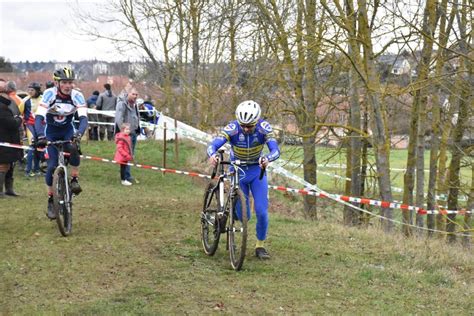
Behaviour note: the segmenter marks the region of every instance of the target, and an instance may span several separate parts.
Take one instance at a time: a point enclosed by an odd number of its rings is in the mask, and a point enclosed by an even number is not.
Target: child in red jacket
[[[116,134],[115,139],[116,147],[116,151],[114,157],[114,161],[121,163],[120,166],[121,184],[127,186],[133,185],[132,183],[126,180],[125,171],[126,163],[133,160],[132,151],[132,146],[130,134],[130,123],[123,123],[121,126],[121,132]]]

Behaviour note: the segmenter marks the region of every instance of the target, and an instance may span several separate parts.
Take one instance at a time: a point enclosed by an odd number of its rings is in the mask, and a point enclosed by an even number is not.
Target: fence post
[[[179,160],[179,149],[178,142],[177,121],[175,117],[174,121],[175,135],[175,165],[178,166]]]
[[[164,122],[163,137],[163,168],[166,168],[166,152],[167,148],[166,136],[167,126],[166,122]]]

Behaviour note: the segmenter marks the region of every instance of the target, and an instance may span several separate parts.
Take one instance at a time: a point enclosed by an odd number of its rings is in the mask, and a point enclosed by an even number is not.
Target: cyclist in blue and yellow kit
[[[44,147],[48,141],[67,140],[79,141],[86,130],[88,125],[87,114],[87,107],[85,99],[82,93],[77,90],[73,89],[73,85],[75,77],[73,70],[67,67],[55,71],[53,75],[55,86],[44,91],[43,96],[35,115],[35,127],[38,138],[36,142],[38,147]],[[58,163],[58,152],[56,147],[48,145],[47,152],[49,156],[47,171],[45,178],[48,189],[48,209],[47,216],[51,219],[55,219],[55,215],[52,207],[53,201],[53,189],[52,185],[53,179],[53,173]],[[79,172],[80,156],[76,145],[74,142],[65,146],[65,150],[70,152],[69,162],[71,166],[71,191],[77,195],[82,191],[78,181]],[[73,123],[75,111],[77,111],[79,118],[79,126],[77,131]],[[46,125],[42,126],[42,121],[46,121]]]
[[[273,161],[279,158],[280,152],[278,145],[273,133],[271,125],[265,120],[261,118],[261,109],[258,103],[249,100],[243,102],[238,105],[235,113],[237,119],[229,123],[224,129],[219,136],[216,137],[207,148],[207,153],[209,157],[209,163],[213,166],[217,164],[218,158],[216,154],[217,150],[227,142],[231,143],[231,160],[239,160],[247,162],[255,162],[255,164],[242,167],[238,174],[241,188],[246,197],[246,201],[249,210],[249,193],[251,190],[254,200],[254,206],[257,220],[256,229],[257,241],[255,250],[257,258],[269,260],[270,256],[264,246],[267,235],[269,221],[268,216],[268,186],[266,174],[260,181],[259,178],[261,168],[265,168],[269,162]],[[262,156],[262,152],[265,144],[267,144],[270,154]]]

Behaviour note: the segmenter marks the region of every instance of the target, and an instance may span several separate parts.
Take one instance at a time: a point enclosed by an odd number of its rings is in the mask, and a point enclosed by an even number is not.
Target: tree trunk
[[[368,147],[369,143],[367,139],[363,139],[362,144],[361,165],[361,169],[360,192],[360,196],[365,196],[365,185],[367,177],[368,159]],[[363,115],[363,130],[365,134],[368,134],[368,111],[364,108]],[[362,213],[364,226],[368,226],[370,217],[368,213]],[[365,208],[365,205],[361,205],[361,208]]]
[[[314,70],[319,54],[319,47],[317,39],[316,20],[316,2],[313,0],[306,0],[305,5],[301,5],[299,11],[303,18],[301,22],[304,29],[304,46],[300,48],[299,59],[303,56],[304,64],[301,70],[305,74],[301,78],[301,84],[304,88],[304,93],[305,113],[307,113],[306,122],[304,129],[304,134],[309,136],[303,138],[304,158],[304,179],[310,183],[317,184],[317,172],[316,149],[315,143],[316,141],[315,133],[316,129],[316,96],[317,90]],[[305,213],[310,219],[317,219],[317,213],[316,198],[307,194],[304,199]]]
[[[375,155],[378,175],[377,175],[380,193],[382,200],[388,201],[392,201],[389,155],[390,149],[390,143],[387,138],[384,109],[381,96],[380,81],[375,65],[371,31],[368,18],[367,9],[367,4],[365,0],[358,0],[359,10],[359,18],[360,32],[362,43],[364,50],[364,65],[367,76],[367,95],[368,105],[370,105],[373,130],[373,145],[375,149]],[[382,208],[381,213],[383,217],[382,222],[385,231],[390,232],[393,228],[393,210],[389,208]]]
[[[361,151],[362,149],[361,136],[352,130],[349,135],[350,137],[350,161],[347,166],[350,171],[350,195],[356,197],[360,197],[362,188],[361,179]],[[350,121],[350,126],[357,130],[361,130],[361,113],[359,99],[358,82],[357,73],[353,66],[349,71]],[[357,22],[353,7],[352,0],[344,2],[347,16],[347,27],[349,35],[349,39],[350,43],[348,48],[348,52],[354,62],[360,67],[360,50],[359,45],[356,40],[357,31],[356,22]],[[359,225],[361,214],[353,209],[350,209],[350,214],[347,209],[348,218],[346,222],[351,225]]]
[[[439,49],[436,58],[436,64],[434,78],[436,78],[432,100],[432,125],[430,158],[429,175],[427,201],[427,209],[432,210],[437,209],[436,195],[440,192],[436,190],[437,186],[438,164],[438,157],[440,149],[441,127],[441,103],[440,96],[442,92],[440,79],[442,74],[443,67],[445,64],[447,51],[441,47],[446,47],[450,31],[452,27],[453,15],[454,11],[451,12],[450,23],[448,23],[447,8],[447,0],[442,0],[440,7],[440,16]],[[427,226],[430,230],[428,232],[428,236],[432,236],[432,229],[435,229],[436,221],[440,222],[443,216],[438,216],[437,220],[434,214],[429,214],[427,217]]]
[[[437,0],[427,0],[424,12],[423,35],[423,44],[421,60],[418,70],[418,78],[416,86],[419,87],[415,94],[414,102],[418,110],[418,116],[417,139],[415,140],[417,148],[416,153],[416,206],[422,208],[424,207],[424,142],[426,111],[427,97],[428,92],[423,83],[428,80],[431,57],[433,50],[433,38],[435,33],[437,21],[436,18]],[[416,226],[423,227],[424,215],[416,214]]]
[[[345,175],[346,179],[344,183],[345,187],[344,191],[346,196],[351,196],[351,180],[350,182],[352,171],[352,150],[350,145],[350,141],[346,136],[343,140],[343,146],[346,150],[346,166]],[[343,217],[343,224],[349,226],[353,226],[355,218],[357,218],[357,214],[354,209],[349,206],[344,206]]]
[[[470,232],[472,227],[471,223],[472,213],[471,213],[474,209],[474,163],[471,163],[471,185],[467,206],[467,212],[464,217],[464,224],[463,222],[464,233],[463,244],[465,247],[470,249],[472,245],[471,246],[472,241],[472,237]],[[473,155],[472,151],[471,153],[471,157]]]
[[[198,102],[196,96],[199,90],[198,80],[199,76],[200,54],[199,49],[200,21],[200,14],[201,16],[199,0],[191,0],[190,3],[191,28],[192,46],[192,89],[191,104],[192,122],[195,127],[198,127],[202,119],[198,113],[202,114],[198,107]]]
[[[449,187],[448,202],[448,209],[453,210],[458,210],[458,198],[460,186],[460,164],[464,153],[462,149],[462,138],[471,114],[473,104],[472,89],[473,85],[472,68],[472,61],[467,56],[471,52],[467,40],[471,34],[467,34],[466,30],[467,26],[467,18],[469,14],[468,10],[467,1],[463,1],[463,5],[461,6],[461,10],[458,10],[458,0],[453,1],[453,10],[457,11],[457,19],[460,37],[459,44],[461,54],[459,72],[457,73],[456,90],[454,91],[459,98],[459,113],[456,125],[453,132],[452,158],[449,168],[449,176],[448,183]],[[456,240],[455,229],[455,224],[456,214],[449,214],[447,227],[448,237],[448,241],[452,243]]]

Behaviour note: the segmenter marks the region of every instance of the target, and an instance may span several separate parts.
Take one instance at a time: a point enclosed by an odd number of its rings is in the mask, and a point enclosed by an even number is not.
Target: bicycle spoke
[[[234,200],[230,212],[230,224],[228,230],[228,239],[229,243],[230,259],[233,269],[237,270],[241,270],[245,257],[246,253],[247,233],[247,208],[245,198],[243,194],[240,190],[236,190]],[[241,208],[241,219],[237,218],[236,213],[239,204]]]
[[[219,202],[218,199],[217,192],[213,190],[213,186],[211,182],[207,188],[205,192],[203,205],[203,209],[201,215],[201,239],[205,254],[210,255],[210,256],[214,255],[217,249],[220,237],[218,215]]]
[[[53,186],[54,190],[53,195],[53,204],[54,210],[56,214],[56,218],[57,224],[61,234],[64,236],[68,236],[71,232],[72,228],[72,204],[70,200],[69,200],[71,196],[68,192],[64,167],[59,166],[61,167],[57,167],[53,175]]]

